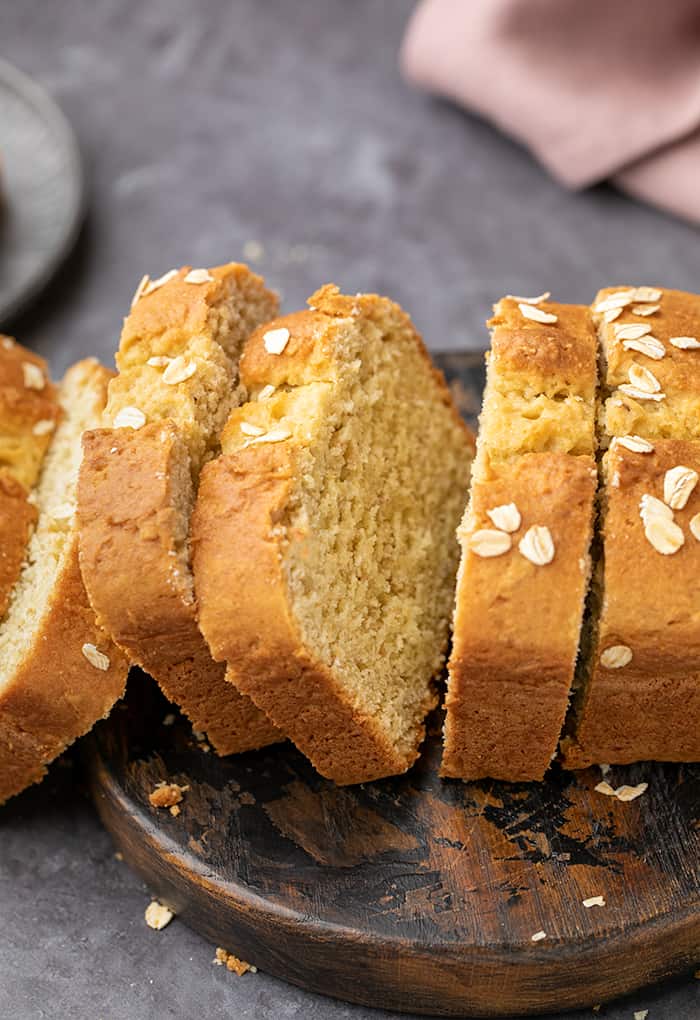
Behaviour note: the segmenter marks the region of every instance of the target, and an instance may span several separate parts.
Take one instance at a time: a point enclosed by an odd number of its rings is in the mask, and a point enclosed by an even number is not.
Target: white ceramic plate
[[[81,222],[84,204],[84,181],[79,150],[72,130],[64,115],[43,88],[26,75],[4,61],[0,62],[0,325],[4,324],[33,298],[49,280],[73,244]]]

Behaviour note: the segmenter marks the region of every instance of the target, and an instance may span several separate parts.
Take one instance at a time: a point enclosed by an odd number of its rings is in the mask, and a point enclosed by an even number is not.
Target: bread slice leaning
[[[470,500],[459,533],[462,550],[455,605],[453,645],[449,664],[442,776],[471,780],[486,777],[517,781],[541,779],[556,752],[571,690],[590,573],[595,490],[596,339],[588,307],[506,298],[495,306],[487,377]]]
[[[602,557],[591,607],[587,656],[582,660],[577,693],[561,749],[564,766],[578,769],[594,763],[622,764],[642,760],[700,762],[700,414],[700,296],[653,287],[627,287],[602,290],[593,305],[603,357],[602,405],[600,419],[601,447],[608,447],[602,462],[603,485],[601,505]]]
[[[0,625],[0,803],[42,777],[47,765],[79,736],[88,731],[97,720],[105,716],[125,689],[127,662],[97,625],[80,576],[75,511],[75,486],[81,455],[80,435],[99,421],[104,407],[109,372],[90,359],[70,368],[59,390],[64,416],[56,431],[33,496],[38,513],[37,525],[30,539],[21,573],[12,591],[8,609]]]
[[[325,776],[345,785],[405,772],[417,757],[427,711],[437,702],[432,682],[444,662],[456,565],[454,532],[467,490],[473,443],[408,316],[395,303],[375,295],[345,296],[329,285],[310,298],[311,310],[287,316],[258,329],[247,343],[241,362],[241,377],[250,401],[232,412],[222,437],[223,456],[204,467],[193,522],[193,559],[201,626],[216,659],[229,662],[229,679],[269,715]]]
[[[224,665],[214,662],[198,627],[190,564],[189,523],[200,469],[218,450],[219,434],[232,407],[239,402],[238,362],[241,346],[253,329],[276,313],[277,300],[260,279],[243,265],[231,264],[208,270],[184,268],[153,282],[144,277],[124,325],[116,360],[119,373],[110,384],[106,420],[112,427],[92,431],[84,436],[84,455],[79,484],[81,567],[90,599],[102,625],[133,662],[145,668],[221,754],[253,749],[283,738],[266,716],[224,679]]]
[[[11,593],[19,575],[24,560],[27,543],[36,523],[37,511],[29,496],[36,482],[44,456],[60,415],[60,408],[55,387],[49,379],[45,361],[7,336],[0,336],[0,621],[7,610]]]

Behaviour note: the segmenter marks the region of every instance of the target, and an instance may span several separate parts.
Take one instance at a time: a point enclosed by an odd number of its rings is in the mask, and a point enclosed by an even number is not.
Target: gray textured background
[[[131,295],[143,271],[156,275],[181,262],[204,265],[241,257],[257,241],[258,267],[282,293],[285,309],[297,308],[320,283],[332,279],[348,290],[374,289],[405,303],[433,348],[481,347],[490,303],[503,292],[534,293],[550,288],[561,300],[586,301],[604,283],[655,283],[698,290],[698,230],[630,202],[606,187],[572,197],[550,182],[526,154],[482,123],[406,87],[397,70],[397,50],[412,3],[405,0],[88,0],[0,2],[0,55],[34,75],[54,93],[77,129],[91,184],[89,216],[76,252],[53,286],[13,327],[20,339],[48,356],[56,374],[81,355],[96,353],[110,360]],[[388,1016],[304,994],[262,974],[238,978],[210,965],[214,949],[176,921],[159,934],[142,923],[148,890],[113,857],[109,838],[101,830],[68,762],[54,768],[46,784],[21,796],[0,812],[0,1017],[83,1017],[132,1020],[142,1017],[249,1017],[258,1020],[361,1020]],[[630,1020],[635,1009],[649,1008],[649,1020],[693,1020],[700,1015],[699,982],[687,979],[602,1010],[601,1017]]]

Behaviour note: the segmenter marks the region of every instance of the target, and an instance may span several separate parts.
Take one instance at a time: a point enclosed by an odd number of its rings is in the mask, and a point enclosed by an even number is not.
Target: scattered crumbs
[[[145,914],[145,920],[147,925],[154,930],[161,930],[167,926],[174,917],[174,913],[156,900],[152,900],[146,909]]]
[[[596,895],[583,900],[582,903],[585,908],[590,908],[596,906],[605,906],[606,904],[605,898],[601,895]]]
[[[265,252],[263,244],[256,240],[248,240],[243,246],[243,254],[246,260],[254,262],[259,262],[264,258]]]
[[[184,793],[189,789],[189,785],[181,786],[175,783],[168,783],[162,782],[157,784],[153,791],[149,795],[149,801],[152,806],[158,808],[170,808],[182,802]]]
[[[166,727],[172,726],[174,723],[176,718],[175,713],[169,713],[164,716],[162,721],[162,725]]]
[[[208,743],[204,742],[198,745],[200,750],[204,753],[209,753],[211,749],[210,745]]]
[[[595,786],[595,791],[605,795],[614,797],[623,802],[631,801],[642,795],[648,789],[648,782],[641,783],[636,786],[623,785],[616,789],[612,787],[605,780]]]
[[[539,942],[547,937],[546,932],[541,930],[531,935],[531,942]]]
[[[227,970],[241,976],[247,972],[257,973],[257,968],[245,961],[238,958],[221,947],[217,947],[215,957],[212,962],[216,966],[226,966]]]
[[[197,730],[193,729],[192,733],[194,738],[198,742],[203,742],[206,738],[206,734],[202,731]]]
[[[121,851],[116,851],[114,854],[114,859],[115,859],[120,862],[124,861],[123,855]]]
[[[178,804],[172,804],[169,809],[170,813],[173,817],[177,817],[181,812],[181,810]]]
[[[645,1020],[648,1016],[649,1012],[648,1008],[643,1010],[639,1010],[634,1012],[633,1016],[635,1020]]]

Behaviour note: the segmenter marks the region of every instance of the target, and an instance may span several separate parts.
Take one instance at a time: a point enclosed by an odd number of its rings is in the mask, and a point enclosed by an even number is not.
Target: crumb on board
[[[177,817],[181,812],[181,810],[178,804],[170,805],[169,812],[173,817]]]
[[[633,1015],[635,1020],[645,1020],[648,1016],[649,1012],[648,1008],[643,1010],[635,1011]]]
[[[606,902],[604,896],[600,895],[595,895],[582,900],[582,903],[585,908],[590,908],[596,906],[605,906]]]
[[[256,967],[228,952],[221,947],[217,947],[213,964],[220,966],[226,966],[227,970],[235,973],[240,976],[249,971],[252,973],[257,973]]]
[[[162,721],[162,725],[166,727],[172,726],[174,723],[176,718],[175,713],[167,713],[164,717]]]
[[[632,801],[644,793],[648,787],[648,783],[644,782],[635,786],[623,785],[615,789],[606,781],[602,781],[595,786],[595,791],[608,796],[614,797],[620,801],[625,802]]]
[[[147,926],[154,930],[161,930],[167,926],[174,917],[174,913],[168,908],[156,900],[152,900],[146,909],[145,914],[145,919]]]
[[[547,938],[545,930],[541,930],[531,935],[531,942],[537,942]]]
[[[121,851],[116,851],[114,854],[114,859],[120,862],[124,860],[123,855]]]
[[[172,808],[182,802],[184,793],[189,789],[189,785],[180,786],[176,783],[171,783],[159,782],[149,795],[149,801],[152,806],[158,808],[170,808],[172,814]]]

